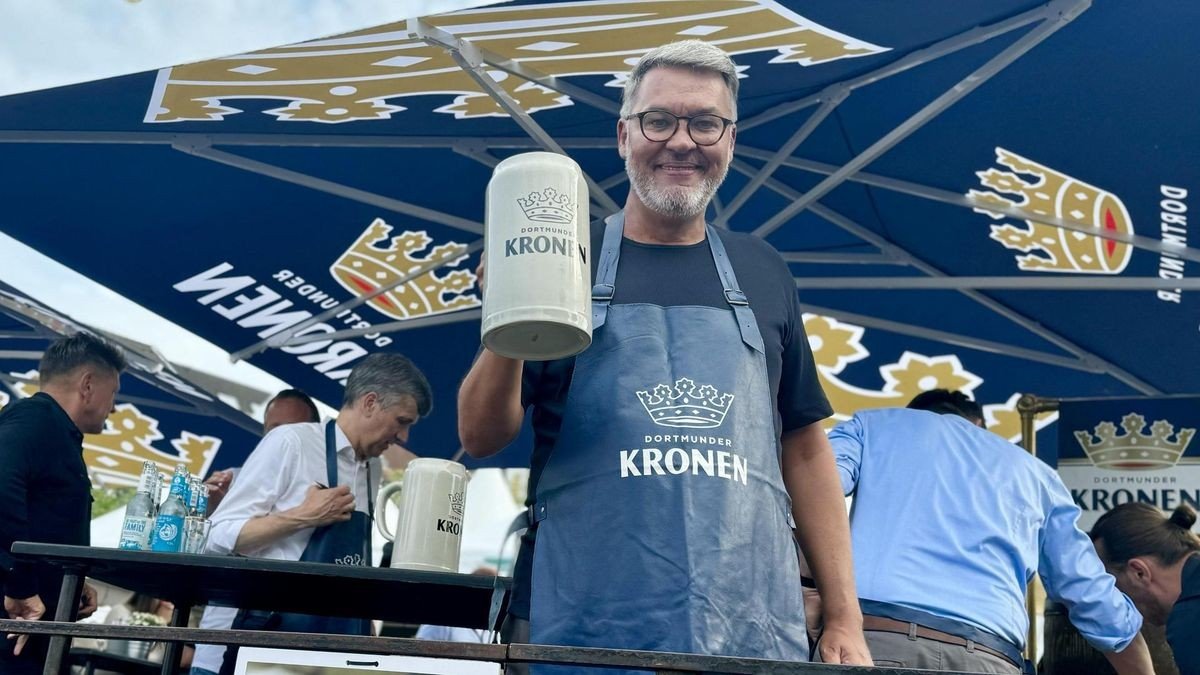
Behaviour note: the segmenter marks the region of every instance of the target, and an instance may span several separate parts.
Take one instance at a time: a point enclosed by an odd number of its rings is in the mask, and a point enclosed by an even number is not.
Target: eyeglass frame
[[[731,126],[736,126],[736,121],[711,112],[699,113],[695,115],[681,116],[662,109],[651,109],[636,113],[631,113],[621,119],[627,120],[637,117],[639,122],[639,129],[644,138],[649,142],[656,143],[666,143],[677,133],[680,121],[685,119],[688,123],[686,127],[688,137],[699,146],[706,147],[714,146],[722,140],[727,129]],[[712,143],[701,143],[692,135],[690,123],[693,119],[704,116],[718,118],[723,124],[720,134]],[[661,140],[650,139],[644,128],[644,116],[651,113],[659,113],[671,116],[675,121],[675,126],[667,136]]]

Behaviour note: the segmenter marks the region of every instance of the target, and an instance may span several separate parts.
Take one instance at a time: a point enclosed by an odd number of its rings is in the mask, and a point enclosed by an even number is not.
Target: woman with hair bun
[[[1197,520],[1196,511],[1186,505],[1179,506],[1166,518],[1157,507],[1144,503],[1125,503],[1101,516],[1089,534],[1108,571],[1114,575],[1117,587],[1128,595],[1149,623],[1166,626],[1166,636],[1182,675],[1200,675],[1200,538],[1190,530]]]

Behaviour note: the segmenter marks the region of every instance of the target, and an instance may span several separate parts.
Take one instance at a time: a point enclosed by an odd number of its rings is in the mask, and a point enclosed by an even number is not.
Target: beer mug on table
[[[457,572],[458,568],[468,475],[466,468],[461,463],[435,458],[416,458],[407,465],[402,481],[382,486],[376,500],[376,525],[381,534],[394,543],[390,567],[416,570]],[[399,514],[394,533],[387,522],[386,507],[390,499],[398,493],[400,497],[398,504]]]
[[[487,187],[484,256],[487,280],[481,327],[482,342],[488,349],[503,356],[533,360],[551,360],[579,354],[590,345],[592,329],[590,251],[589,192],[580,167],[568,157],[548,152],[531,152],[511,156],[498,164]]]

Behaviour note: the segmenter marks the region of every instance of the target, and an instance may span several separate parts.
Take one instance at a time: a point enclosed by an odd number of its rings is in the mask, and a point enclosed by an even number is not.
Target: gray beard
[[[640,201],[653,211],[667,217],[682,219],[692,218],[703,214],[728,172],[728,164],[719,175],[707,177],[695,188],[681,187],[663,189],[656,184],[651,174],[641,172],[630,160],[632,153],[626,152],[625,168],[633,188]]]

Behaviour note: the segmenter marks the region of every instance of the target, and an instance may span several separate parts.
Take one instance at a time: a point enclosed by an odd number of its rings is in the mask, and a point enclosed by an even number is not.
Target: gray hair
[[[84,366],[92,366],[113,371],[118,374],[127,367],[127,362],[121,349],[101,337],[87,333],[80,332],[56,340],[46,348],[39,363],[39,382],[44,385],[58,377],[70,374],[78,368]]]
[[[620,113],[622,119],[632,114],[632,103],[646,74],[654,68],[665,67],[689,68],[694,70],[711,72],[721,76],[730,93],[732,116],[736,121],[737,115],[737,99],[739,84],[735,65],[727,53],[714,45],[698,40],[684,40],[660,46],[648,52],[641,57],[630,73],[624,88]]]
[[[432,410],[432,390],[425,376],[407,357],[394,353],[375,353],[366,357],[353,368],[347,380],[342,408],[348,408],[365,395],[372,392],[377,393],[382,407],[388,407],[397,404],[405,396],[413,397],[417,406],[418,414],[424,418]]]

